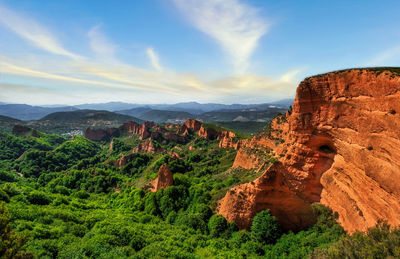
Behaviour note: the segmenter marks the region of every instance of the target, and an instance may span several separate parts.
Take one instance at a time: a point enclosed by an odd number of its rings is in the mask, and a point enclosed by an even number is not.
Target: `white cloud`
[[[0,4],[0,23],[4,25],[7,28],[11,30],[21,37],[37,47],[48,52],[59,55],[66,56],[75,59],[81,58],[79,56],[65,49],[49,31],[44,27],[29,17],[25,17],[4,6]]]
[[[216,39],[222,47],[232,59],[233,64],[237,72],[244,73],[249,66],[249,59],[256,48],[259,40],[267,31],[269,25],[258,14],[257,9],[239,2],[239,0],[173,0],[178,7],[182,12],[193,24],[196,27],[203,32]]]
[[[106,61],[114,61],[116,60],[115,55],[115,51],[116,53],[117,46],[110,42],[105,35],[101,32],[99,24],[90,29],[89,33],[88,31],[88,35],[90,42],[90,46],[96,57],[98,59]]]
[[[161,65],[160,64],[159,58],[157,54],[153,48],[150,47],[146,49],[146,54],[147,52],[148,57],[153,68],[157,70],[157,71],[161,71],[162,69]]]

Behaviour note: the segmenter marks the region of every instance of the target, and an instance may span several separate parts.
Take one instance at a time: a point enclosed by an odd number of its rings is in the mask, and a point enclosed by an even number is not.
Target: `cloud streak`
[[[161,71],[162,69],[161,65],[160,64],[159,58],[157,54],[153,48],[151,47],[150,47],[146,49],[146,52],[149,58],[151,64],[153,68],[157,70],[157,71]]]
[[[1,4],[0,5],[0,23],[4,26],[35,46],[50,53],[70,57],[68,58],[79,59],[80,56],[69,51],[65,49],[51,33],[44,27],[32,19],[19,14]]]
[[[256,48],[261,37],[267,32],[268,28],[267,22],[260,18],[256,9],[242,3],[237,0],[204,0],[200,1],[196,0],[173,0],[176,5],[190,22],[198,29],[216,40],[230,57],[235,68],[236,72],[243,73],[247,70],[250,64],[249,59]]]

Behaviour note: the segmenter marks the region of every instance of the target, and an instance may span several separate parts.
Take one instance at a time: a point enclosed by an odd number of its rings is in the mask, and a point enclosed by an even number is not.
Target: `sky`
[[[15,103],[25,103],[34,105],[98,103],[116,101],[145,104],[186,102],[190,101],[226,103],[261,103],[287,98],[294,98],[297,86],[301,80],[312,75],[346,68],[374,66],[400,66],[400,1],[376,0],[338,0],[334,1],[312,0],[305,1],[291,0],[148,0],[144,1],[110,0],[0,0],[0,102]]]

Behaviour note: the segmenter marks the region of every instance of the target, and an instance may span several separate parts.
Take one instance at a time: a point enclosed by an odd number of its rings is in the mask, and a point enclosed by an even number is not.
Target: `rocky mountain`
[[[363,231],[373,226],[382,218],[392,225],[400,225],[400,182],[396,180],[400,178],[400,68],[369,68],[338,71],[307,78],[299,85],[292,111],[283,116],[279,116],[272,122],[268,132],[258,135],[239,149],[233,167],[253,168],[265,172],[253,182],[239,185],[229,190],[219,203],[218,212],[230,221],[234,221],[242,228],[248,228],[254,215],[264,209],[269,209],[286,229],[299,229],[310,225],[314,222],[310,205],[314,202],[319,202],[331,208],[338,217],[339,223],[350,233],[359,230]],[[268,154],[274,154],[279,159],[267,169],[263,160]]]

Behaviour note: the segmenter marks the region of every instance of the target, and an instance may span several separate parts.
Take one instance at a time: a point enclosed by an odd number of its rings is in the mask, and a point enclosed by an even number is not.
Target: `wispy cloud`
[[[97,25],[90,29],[88,33],[89,41],[90,46],[95,55],[97,59],[105,61],[114,61],[116,60],[115,55],[115,51],[116,53],[117,46],[109,41],[107,37],[101,32],[100,25]]]
[[[400,60],[400,46],[396,46],[392,48],[391,48],[380,53],[367,62],[365,65],[370,66],[384,65],[388,65],[390,63],[398,64],[398,63]]]
[[[250,64],[249,59],[256,48],[261,37],[267,32],[268,26],[267,22],[259,16],[257,9],[242,3],[238,0],[204,0],[200,1],[196,0],[173,0],[177,6],[182,12],[192,23],[195,27],[217,40],[222,47],[232,59],[233,64],[237,72],[242,73],[246,71]]]
[[[140,87],[131,86],[122,84],[100,81],[83,79],[69,76],[65,76],[31,69],[24,67],[18,66],[10,63],[4,62],[0,62],[1,72],[5,74],[19,75],[22,76],[39,78],[46,79],[61,81],[65,81],[89,85],[101,86],[117,88],[127,88],[131,89],[138,88],[140,89]]]
[[[152,47],[148,47],[146,50],[147,55],[153,68],[157,70],[157,71],[161,71],[162,69],[161,65],[160,64],[159,58],[157,54],[153,48]]]
[[[47,29],[31,18],[16,13],[0,4],[0,23],[36,46],[54,55],[43,55],[32,53],[27,56],[12,57],[0,56],[0,72],[2,76],[0,88],[2,96],[7,95],[8,101],[23,100],[25,92],[32,92],[34,99],[44,103],[49,101],[77,103],[78,102],[120,100],[145,103],[187,101],[192,100],[209,102],[210,101],[242,102],[246,100],[265,100],[262,93],[266,93],[270,96],[285,96],[294,92],[296,84],[295,80],[298,70],[289,71],[281,76],[272,77],[256,75],[246,73],[250,58],[260,38],[267,30],[267,24],[257,16],[257,10],[234,0],[219,0],[187,1],[175,0],[182,10],[187,10],[187,14],[197,27],[216,39],[227,52],[232,59],[238,74],[229,77],[215,76],[206,78],[194,73],[181,73],[162,65],[156,50],[149,46],[145,51],[152,68],[146,69],[123,62],[117,58],[119,46],[106,36],[99,25],[92,27],[87,34],[88,44],[94,53],[83,58],[65,49]],[[13,80],[17,77],[22,84],[17,86]],[[64,57],[60,63],[60,56],[73,58],[66,62]],[[18,93],[18,99],[13,93]]]
[[[1,4],[0,5],[0,23],[17,34],[18,35],[40,49],[44,50],[53,54],[61,55],[76,59],[80,58],[79,55],[73,53],[65,49],[51,33],[43,26],[38,23],[34,20],[30,18],[17,13],[12,10]]]

